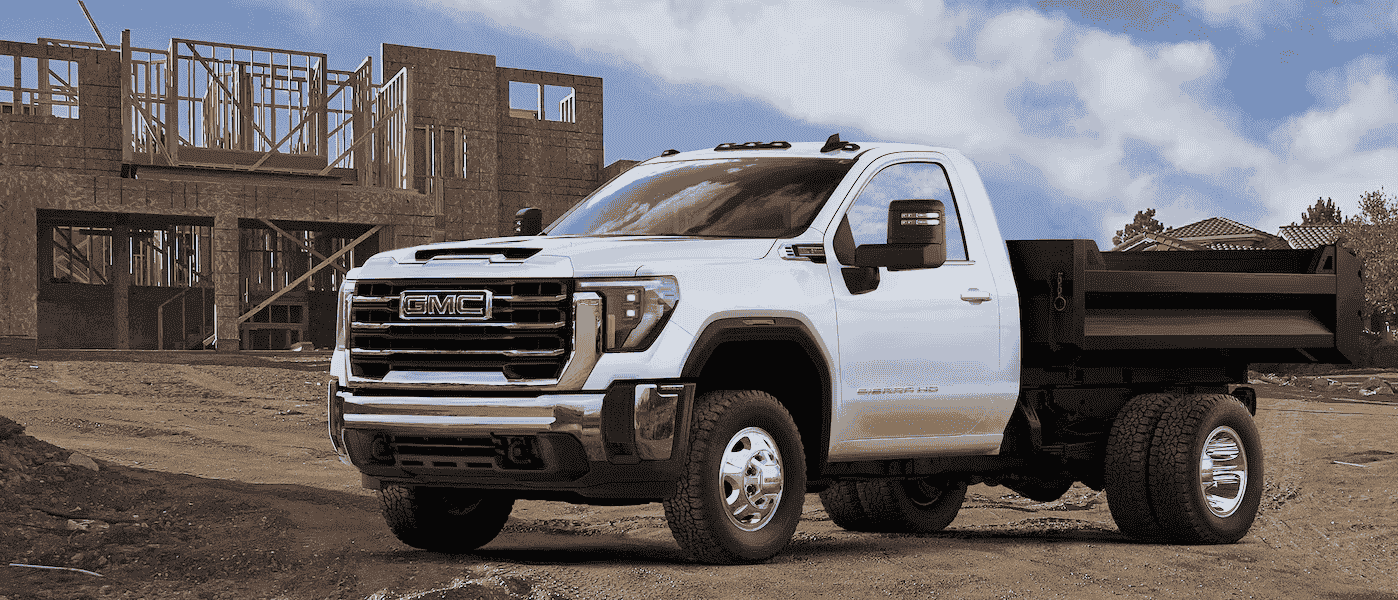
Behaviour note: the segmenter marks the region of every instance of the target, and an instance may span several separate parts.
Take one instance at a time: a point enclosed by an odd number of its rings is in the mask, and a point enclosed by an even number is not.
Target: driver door
[[[976,232],[966,227],[943,165],[929,161],[878,164],[841,220],[833,237],[835,260],[829,261],[837,315],[840,381],[833,418],[830,461],[949,454],[958,446],[955,437],[969,432],[984,419],[992,381],[999,378],[999,298],[988,262],[967,249],[981,248]],[[899,270],[879,268],[878,285],[869,291],[847,285],[841,270],[853,266],[852,245],[886,243],[889,202],[902,199],[937,199],[945,205],[947,261],[940,267]]]

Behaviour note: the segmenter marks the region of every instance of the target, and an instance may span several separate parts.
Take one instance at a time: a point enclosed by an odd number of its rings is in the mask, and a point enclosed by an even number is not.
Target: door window
[[[947,174],[940,164],[927,162],[893,164],[881,170],[870,179],[846,215],[849,222],[856,245],[887,243],[888,209],[891,201],[905,199],[932,199],[942,201],[945,207],[946,257],[948,261],[968,259],[959,213],[948,182]]]

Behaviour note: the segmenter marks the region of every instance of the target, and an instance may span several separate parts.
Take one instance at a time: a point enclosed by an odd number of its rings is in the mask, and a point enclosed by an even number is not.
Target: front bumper
[[[586,497],[663,497],[684,455],[689,415],[696,387],[692,382],[618,380],[601,393],[561,393],[530,396],[452,395],[448,392],[340,388],[332,380],[328,396],[330,437],[342,461],[361,470],[369,487],[390,483],[569,492]]]

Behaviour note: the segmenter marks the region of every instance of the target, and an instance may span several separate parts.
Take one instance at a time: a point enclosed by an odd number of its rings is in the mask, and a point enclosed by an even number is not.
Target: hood
[[[674,236],[560,237],[526,236],[437,243],[382,252],[365,265],[362,277],[377,277],[379,269],[389,265],[382,257],[389,257],[398,264],[391,276],[417,276],[403,273],[401,267],[415,265],[424,270],[419,276],[464,277],[509,275],[514,276],[566,277],[633,276],[643,267],[655,267],[664,262],[676,260],[694,261],[755,260],[764,257],[777,241],[772,239],[713,238]]]

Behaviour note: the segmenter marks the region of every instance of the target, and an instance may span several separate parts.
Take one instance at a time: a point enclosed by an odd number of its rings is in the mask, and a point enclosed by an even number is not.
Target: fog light
[[[503,439],[503,448],[497,444],[497,452],[503,463],[502,467],[516,469],[536,469],[542,467],[542,460],[540,456],[534,438],[526,436],[510,436]]]
[[[380,434],[373,437],[370,446],[370,455],[374,460],[388,462],[393,462],[394,456],[388,441],[384,435]]]

